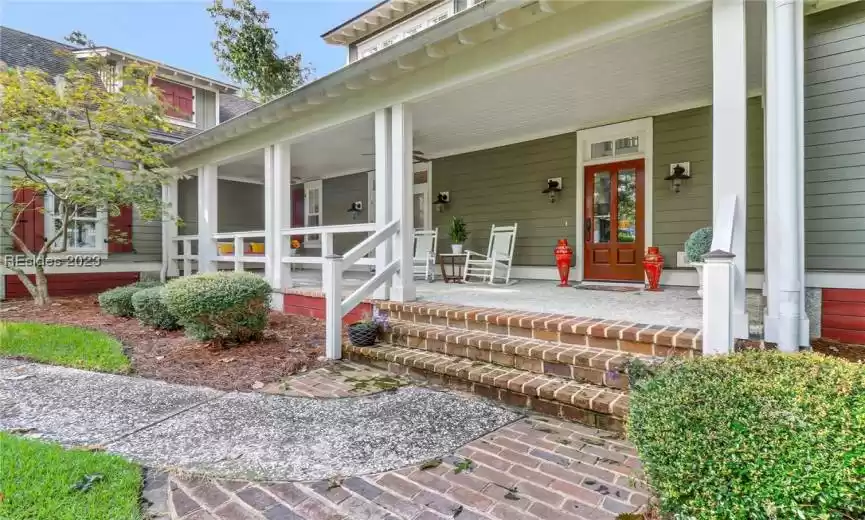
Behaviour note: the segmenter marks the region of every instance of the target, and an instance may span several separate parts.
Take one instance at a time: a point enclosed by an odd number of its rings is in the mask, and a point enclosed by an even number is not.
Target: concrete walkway
[[[334,399],[226,392],[4,359],[0,358],[0,429],[29,428],[40,437],[71,445],[96,444],[157,470],[148,470],[144,496],[152,505],[147,512],[160,520],[375,519],[528,519],[613,520],[618,513],[635,511],[647,502],[647,493],[640,479],[640,463],[632,446],[615,434],[538,416],[526,417],[475,397],[411,386],[370,395]]]

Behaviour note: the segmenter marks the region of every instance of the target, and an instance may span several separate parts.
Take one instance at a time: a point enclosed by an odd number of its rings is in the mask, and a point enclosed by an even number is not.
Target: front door
[[[642,263],[644,247],[643,225],[644,175],[644,158],[585,167],[584,258],[584,280],[624,281],[642,281],[644,277]]]

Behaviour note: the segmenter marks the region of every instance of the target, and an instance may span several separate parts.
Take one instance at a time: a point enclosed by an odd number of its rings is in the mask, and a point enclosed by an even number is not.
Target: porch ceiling
[[[434,157],[552,134],[659,114],[711,101],[712,69],[712,38],[711,11],[707,11],[655,30],[578,51],[562,58],[513,71],[429,98],[413,106],[416,137],[415,145]],[[763,3],[748,2],[748,29],[749,91],[761,86]]]
[[[433,158],[475,149],[481,149],[611,123],[655,115],[711,103],[712,71],[711,11],[708,5],[704,11],[658,28],[620,38],[612,42],[582,49],[560,58],[491,76],[461,87],[440,92],[412,105],[414,120],[414,148]],[[292,145],[292,177],[298,180],[309,180],[368,170],[374,168],[374,133],[372,116],[366,116],[306,137]],[[758,90],[762,83],[762,33],[765,7],[760,2],[747,2],[749,85],[751,91]]]

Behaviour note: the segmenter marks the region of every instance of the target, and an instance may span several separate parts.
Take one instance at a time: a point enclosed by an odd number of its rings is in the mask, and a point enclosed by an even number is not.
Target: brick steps
[[[584,346],[628,353],[663,357],[700,355],[702,348],[702,332],[698,329],[644,324],[622,321],[502,309],[482,308],[427,302],[404,303],[385,301],[375,302],[376,307],[389,313],[394,321],[421,323],[456,329],[493,333],[502,336],[537,340],[572,346]]]
[[[635,357],[642,358],[649,357],[630,353],[586,346],[554,343],[526,338],[507,336],[476,330],[458,329],[422,323],[396,321],[384,338],[391,345],[460,357],[540,374],[544,374],[617,389],[628,389],[627,363]]]
[[[510,405],[526,407],[539,412],[575,421],[606,430],[623,431],[625,418],[628,412],[628,396],[624,391],[534,372],[501,366],[451,355],[392,345],[384,345],[377,347],[356,347],[348,345],[343,348],[350,360],[363,361],[398,374],[420,376],[437,383],[502,401]]]

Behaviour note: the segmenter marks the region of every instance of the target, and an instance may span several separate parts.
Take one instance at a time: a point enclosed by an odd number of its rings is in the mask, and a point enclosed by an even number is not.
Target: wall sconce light
[[[352,220],[356,220],[358,214],[363,211],[363,201],[354,201],[346,212],[352,213]]]
[[[676,163],[670,164],[670,174],[663,180],[668,180],[672,182],[672,186],[675,192],[679,194],[682,181],[691,179],[690,162],[682,162],[680,163]]]
[[[435,201],[432,202],[438,212],[442,212],[444,206],[450,203],[449,191],[444,191],[438,193]]]
[[[557,193],[562,190],[562,178],[561,177],[557,178],[547,178],[547,187],[541,192],[544,194],[549,194],[549,203],[555,203]]]

